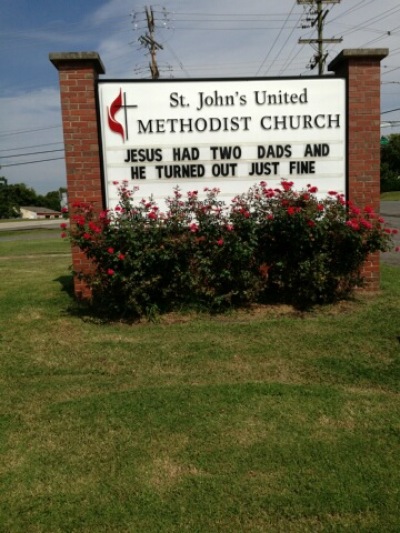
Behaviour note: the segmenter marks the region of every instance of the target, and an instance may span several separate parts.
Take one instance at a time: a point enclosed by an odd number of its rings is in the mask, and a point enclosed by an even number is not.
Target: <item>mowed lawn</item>
[[[177,314],[162,317],[158,323],[104,324],[77,308],[72,301],[69,246],[55,234],[52,238],[12,241],[0,241],[0,533],[68,532],[136,532],[140,533],[179,532],[400,532],[400,268],[383,266],[381,293],[301,314],[286,306],[258,308],[215,317]]]

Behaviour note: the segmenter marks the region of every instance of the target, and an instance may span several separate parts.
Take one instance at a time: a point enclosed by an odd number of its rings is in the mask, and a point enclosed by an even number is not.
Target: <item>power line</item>
[[[64,157],[60,157],[58,158],[54,158],[38,160],[24,162],[18,163],[7,164],[1,165],[1,168],[11,167],[15,166],[19,166],[44,162],[60,160],[64,159]]]
[[[386,31],[385,34],[378,37],[367,42],[362,45],[363,48],[380,41],[384,39],[388,36]]]
[[[299,39],[299,44],[317,44],[318,48],[317,52],[314,56],[310,66],[311,70],[318,66],[318,73],[321,77],[324,71],[324,67],[328,54],[324,52],[324,43],[340,43],[344,39],[330,38],[328,39],[323,37],[324,21],[330,10],[323,10],[323,5],[330,3],[337,4],[342,0],[297,0],[297,3],[301,5],[310,5],[309,14],[306,20],[311,23],[311,27],[317,27],[318,37],[315,39]],[[314,14],[315,18],[309,16]],[[313,8],[316,4],[316,10]]]
[[[301,19],[301,14],[299,18],[298,17],[298,22],[293,28],[292,30],[281,47],[279,51],[272,62],[271,62],[270,66],[265,73],[266,76],[271,68],[272,64],[274,64],[282,51],[292,36],[295,30],[298,26],[298,24],[299,23]]]
[[[284,28],[285,24],[292,13],[294,9],[295,5],[294,3],[291,10],[287,16],[278,34],[268,52],[257,71],[255,75],[257,76],[267,60],[278,40]]]
[[[277,30],[279,27],[267,26],[258,26],[256,27],[247,28],[243,27],[231,27],[227,28],[219,27],[202,27],[204,28],[196,27],[174,27],[175,30],[199,31],[207,32],[212,31],[247,31],[252,30],[256,31],[271,30]],[[295,30],[298,26],[288,26],[284,29],[291,29]]]
[[[59,152],[64,151],[64,149],[58,149],[54,150],[50,150],[33,152],[23,153],[22,154],[8,155],[0,156],[0,159],[7,159],[21,157],[33,155],[37,155],[41,154]]]
[[[400,108],[396,108],[394,109],[381,112],[381,116],[383,114],[391,113],[392,112],[399,111],[400,109]]]
[[[191,76],[189,72],[188,72],[179,58],[175,52],[170,45],[171,44],[166,43],[165,44],[167,48],[173,56],[178,62],[179,65],[181,69],[186,75],[189,79]]]
[[[269,15],[263,15],[266,17],[263,21],[263,17],[259,16],[255,16],[254,18],[247,18],[249,19],[242,18],[246,15],[242,15],[237,21],[234,19],[219,18],[213,17],[194,20],[191,18],[172,18],[171,20],[175,22],[197,22],[195,23],[202,22],[222,22],[226,23],[239,22],[245,23],[252,22],[282,22],[287,20],[287,17],[283,18],[278,18],[274,19]],[[294,15],[293,19],[294,21],[296,17]]]
[[[335,18],[331,19],[328,24],[330,24],[335,21],[343,17],[344,16],[354,12],[360,9],[364,8],[368,5],[374,2],[376,3],[376,0],[370,0],[366,3],[365,4],[365,0],[359,0],[361,1],[357,4],[346,10],[339,15]]]
[[[219,13],[211,12],[213,13],[197,12],[189,12],[181,11],[179,12],[173,12],[173,16],[181,16],[181,15],[193,17],[194,16],[209,17],[212,21],[216,17],[235,17],[241,19],[245,17],[255,17],[258,19],[262,17],[269,19],[277,16],[286,18],[288,14],[284,12],[270,13],[252,13],[248,14],[244,13]],[[154,13],[164,13],[164,11],[153,9]]]
[[[284,63],[278,74],[279,77],[283,72],[288,70],[290,66],[301,52],[301,48],[297,48],[297,52],[293,55],[298,43],[294,41],[292,48],[288,54],[288,58]],[[298,20],[299,24],[303,15],[301,14]]]
[[[21,134],[35,132],[48,130],[53,129],[57,129],[63,127],[60,125],[56,125],[58,126],[51,126],[47,127],[30,129],[24,130],[12,130],[8,132],[0,132],[0,137],[4,137],[8,136]]]
[[[360,31],[364,30],[371,31],[375,31],[374,29],[364,25],[370,22],[374,22],[374,23],[382,21],[388,17],[393,15],[399,11],[400,11],[400,7],[395,7],[387,10],[382,13],[381,12],[379,16],[375,16],[360,22],[357,26],[351,28],[343,33],[343,35],[347,35],[352,33],[355,31]]]
[[[386,75],[392,72],[400,69],[400,65],[399,67],[396,67],[389,70],[385,72],[383,72],[382,76],[385,75]]]
[[[26,146],[14,148],[0,149],[0,152],[14,151],[19,150],[34,148],[45,146],[57,145],[58,144],[63,144],[61,140],[60,142],[47,143],[35,145]]]

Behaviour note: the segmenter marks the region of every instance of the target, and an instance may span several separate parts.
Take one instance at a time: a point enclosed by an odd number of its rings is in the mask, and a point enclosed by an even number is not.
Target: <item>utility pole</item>
[[[155,20],[153,10],[151,6],[149,7],[146,6],[145,10],[147,25],[148,33],[140,36],[138,40],[142,45],[148,49],[150,53],[151,59],[150,66],[149,64],[152,79],[158,79],[160,75],[159,69],[157,63],[157,58],[156,56],[157,50],[163,49],[163,46],[156,41],[154,37],[155,29]]]
[[[327,53],[324,53],[324,43],[340,43],[344,39],[326,38],[323,37],[324,23],[325,19],[329,12],[329,9],[323,10],[323,4],[339,4],[342,0],[297,0],[297,3],[301,5],[310,5],[309,15],[308,15],[306,20],[311,23],[311,26],[302,26],[303,28],[312,27],[317,27],[318,38],[314,39],[299,39],[299,44],[317,44],[317,51],[313,58],[310,68],[312,71],[318,64],[318,74],[321,76],[324,72],[324,68],[327,56]],[[314,19],[310,17],[314,15]]]

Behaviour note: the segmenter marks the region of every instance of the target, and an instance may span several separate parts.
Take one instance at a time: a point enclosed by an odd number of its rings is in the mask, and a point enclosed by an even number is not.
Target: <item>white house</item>
[[[57,219],[62,217],[62,213],[57,211],[42,207],[30,206],[21,206],[20,209],[21,217],[24,219],[29,219],[33,220],[40,219]]]

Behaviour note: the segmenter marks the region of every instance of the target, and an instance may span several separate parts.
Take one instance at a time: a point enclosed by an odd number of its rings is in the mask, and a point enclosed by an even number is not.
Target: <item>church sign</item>
[[[346,194],[346,79],[333,77],[309,78],[252,79],[140,81],[108,80],[98,81],[98,109],[100,124],[105,198],[107,207],[114,208],[118,201],[117,186],[124,180],[132,190],[138,186],[140,198],[152,196],[158,201],[170,196],[177,185],[184,191],[218,187],[221,191],[220,197],[228,202],[236,195],[247,191],[255,182],[266,181],[270,187],[279,186],[281,179],[293,181],[297,189],[305,188],[309,184],[316,186],[322,195],[331,190]]]

